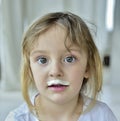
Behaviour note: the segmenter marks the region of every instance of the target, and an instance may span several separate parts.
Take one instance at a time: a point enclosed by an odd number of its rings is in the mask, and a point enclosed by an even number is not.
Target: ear
[[[87,71],[84,76],[84,78],[89,78],[89,73]]]
[[[84,78],[89,78],[90,75],[89,70],[88,68],[87,68],[84,75]]]

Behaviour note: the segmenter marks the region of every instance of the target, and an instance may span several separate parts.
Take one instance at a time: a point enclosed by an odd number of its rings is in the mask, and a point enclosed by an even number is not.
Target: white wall
[[[112,41],[111,56],[111,80],[112,84],[118,85],[119,84],[120,86],[120,0],[116,0],[115,15],[115,27],[113,32]]]

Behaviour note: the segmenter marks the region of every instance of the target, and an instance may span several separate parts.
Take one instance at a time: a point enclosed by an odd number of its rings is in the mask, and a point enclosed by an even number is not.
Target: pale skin
[[[78,99],[81,87],[83,82],[83,78],[88,78],[89,74],[87,68],[87,54],[83,51],[80,50],[80,48],[72,44],[70,47],[70,41],[68,41],[67,45],[68,47],[69,46],[70,51],[69,53],[64,44],[65,39],[66,35],[66,30],[62,27],[58,25],[54,26],[44,33],[42,33],[39,37],[37,42],[32,50],[30,54],[30,65],[35,83],[38,90],[40,94],[35,100],[35,102],[38,106],[39,103],[40,112],[39,110],[39,117],[45,121],[56,121],[57,118],[57,121],[77,121],[80,115],[76,115],[76,113],[80,108],[80,104],[78,104]],[[65,80],[70,82],[70,85],[65,88],[62,90],[51,90],[53,89],[47,87],[47,81],[54,79],[60,79]]]

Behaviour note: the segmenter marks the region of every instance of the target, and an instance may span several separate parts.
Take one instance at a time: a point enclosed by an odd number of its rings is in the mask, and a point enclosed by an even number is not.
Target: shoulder
[[[9,113],[5,121],[11,121],[9,120],[13,121],[17,121],[17,119],[19,119],[21,117],[26,116],[24,115],[28,114],[28,109],[26,104],[25,103],[21,105],[20,106]]]
[[[96,103],[92,110],[91,111],[92,114],[93,112],[99,115],[100,117],[100,115],[103,116],[107,117],[109,115],[113,114],[113,113],[106,103],[104,103],[100,101],[96,101]]]
[[[117,120],[114,115],[110,108],[109,109],[108,105],[100,101],[96,101],[96,103],[92,109],[88,112],[86,112],[86,113],[82,115],[82,119],[83,117],[82,121],[86,120],[93,121],[97,121],[95,120],[100,121],[117,121]],[[87,104],[86,102],[84,107],[87,107],[88,106],[88,102],[90,102],[91,99],[88,98],[88,100]]]
[[[24,103],[17,108],[10,112],[6,118],[5,121],[38,121],[34,114],[30,111],[26,103]],[[31,100],[34,104],[34,100],[35,96],[33,96]]]
[[[26,104],[25,103],[23,104],[14,110],[9,113],[5,120],[6,121],[29,121],[34,118],[35,119],[35,117],[29,110]],[[35,121],[37,120],[33,120]]]

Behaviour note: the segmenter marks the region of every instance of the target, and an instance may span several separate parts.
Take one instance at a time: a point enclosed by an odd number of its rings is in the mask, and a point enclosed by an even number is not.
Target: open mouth
[[[53,90],[54,91],[63,91],[70,85],[69,82],[61,80],[57,80],[59,79],[55,80],[51,80],[47,82],[47,84],[48,88]]]
[[[59,87],[57,88],[62,87],[67,87],[69,85],[65,85],[57,84],[56,85],[54,84],[47,87],[57,87],[55,88]]]

